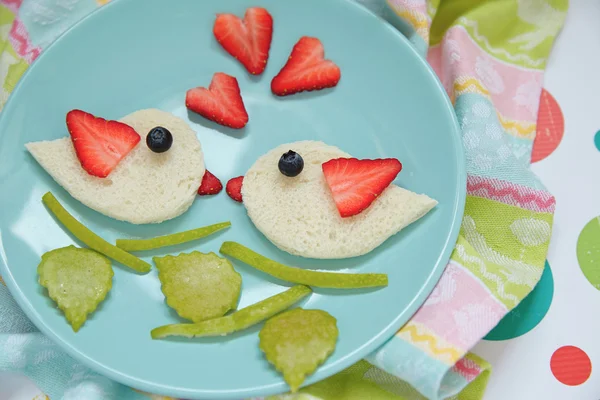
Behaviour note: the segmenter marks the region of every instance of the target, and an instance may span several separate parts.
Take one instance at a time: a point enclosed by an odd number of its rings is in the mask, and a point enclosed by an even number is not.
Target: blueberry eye
[[[148,134],[146,138],[146,143],[150,150],[156,153],[162,153],[167,151],[171,148],[173,141],[172,135],[168,129],[159,126],[152,129]]]
[[[281,173],[286,176],[290,177],[294,177],[298,175],[302,172],[304,166],[304,162],[302,157],[297,153],[291,150],[283,154],[279,160],[278,167]]]

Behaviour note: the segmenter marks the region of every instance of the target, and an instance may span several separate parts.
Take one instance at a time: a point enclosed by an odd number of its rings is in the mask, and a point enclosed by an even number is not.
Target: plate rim
[[[457,115],[444,87],[433,69],[423,56],[419,53],[410,40],[389,22],[374,13],[356,0],[328,0],[337,2],[340,7],[353,7],[366,18],[375,18],[393,35],[406,45],[434,81],[451,116],[454,140],[453,153],[458,162],[458,186],[454,201],[456,205],[452,210],[453,218],[449,233],[435,265],[427,279],[411,302],[378,334],[362,345],[325,368],[321,366],[306,379],[302,387],[324,380],[344,370],[372,353],[383,345],[404,325],[410,320],[432,292],[445,270],[459,235],[465,207],[467,191],[466,159]],[[120,372],[89,357],[58,336],[43,322],[41,317],[18,286],[8,266],[8,262],[1,237],[2,230],[0,227],[0,271],[7,288],[21,309],[38,330],[78,362],[106,377],[124,385],[153,394],[190,399],[205,399],[209,397],[215,399],[232,399],[272,395],[289,390],[281,375],[279,383],[240,390],[191,390],[153,383]],[[136,0],[113,0],[107,4],[98,7],[83,17],[54,39],[28,68],[18,81],[0,114],[0,128],[4,125],[6,111],[12,108],[14,95],[20,91],[22,84],[35,69],[38,60],[43,59],[62,38],[98,14],[118,4]],[[380,0],[389,11],[393,11],[386,0]]]

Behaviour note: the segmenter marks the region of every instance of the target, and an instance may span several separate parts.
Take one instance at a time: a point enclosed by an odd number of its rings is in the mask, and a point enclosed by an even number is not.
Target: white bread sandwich
[[[351,159],[348,154],[335,147],[316,141],[301,141],[279,146],[258,159],[243,178],[242,196],[248,215],[256,227],[277,247],[293,255],[321,259],[341,259],[363,255],[375,249],[390,237],[428,213],[438,202],[425,195],[417,194],[390,183],[401,169],[399,160],[389,159],[375,161]],[[366,205],[363,197],[357,196],[358,190],[369,189],[368,185],[380,182],[381,171],[389,178],[379,195],[370,193],[371,198]],[[286,171],[286,167],[280,163],[289,155],[301,156],[301,172],[293,171],[295,163],[289,164],[292,171]],[[350,174],[360,178],[351,188],[338,178]],[[369,171],[370,165],[375,165],[374,169],[379,168],[378,177]],[[390,165],[397,169],[391,174],[387,173]]]
[[[108,122],[77,110],[66,118],[71,136],[51,141],[34,142],[26,144],[26,148],[51,177],[76,199],[87,206],[109,217],[135,224],[158,223],[177,217],[186,211],[194,200],[205,172],[203,151],[194,130],[183,120],[169,113],[154,109],[148,109],[135,112],[119,120],[128,127],[113,121]],[[147,135],[159,127],[156,132],[169,135],[169,143],[155,141],[149,144]],[[96,141],[97,130],[102,130],[103,124],[108,124],[109,142]],[[122,158],[111,159],[111,152],[119,152],[121,146],[130,146],[121,151]],[[81,146],[76,151],[74,142]],[[161,139],[165,137],[152,136]]]

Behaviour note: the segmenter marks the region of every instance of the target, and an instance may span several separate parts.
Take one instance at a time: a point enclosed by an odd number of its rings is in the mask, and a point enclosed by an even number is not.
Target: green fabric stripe
[[[480,238],[473,234],[472,230],[476,229],[477,233],[482,236],[487,246],[493,251],[509,258],[528,264],[532,264],[543,268],[547,253],[554,215],[547,213],[539,213],[480,197],[468,196],[466,204],[461,233],[478,251],[479,249],[477,242]],[[475,221],[476,227],[468,222],[469,217]]]
[[[548,213],[538,213],[480,197],[468,196],[459,239],[451,258],[464,266],[486,286],[494,296],[510,310],[516,306],[533,288],[539,280],[543,271],[552,227],[553,215]]]
[[[430,38],[430,45],[439,44],[447,30],[451,27],[457,25],[463,26],[476,43],[486,52],[506,62],[529,68],[544,69],[555,38],[563,24],[568,6],[568,0],[527,1],[523,0],[447,0],[440,3],[431,27]]]

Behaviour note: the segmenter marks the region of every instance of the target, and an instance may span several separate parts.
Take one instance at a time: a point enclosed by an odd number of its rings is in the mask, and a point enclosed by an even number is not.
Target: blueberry
[[[167,151],[171,148],[173,141],[172,135],[168,129],[159,126],[152,129],[148,134],[146,138],[146,143],[150,150],[156,153],[162,153]]]
[[[302,157],[297,153],[291,150],[287,151],[289,152],[283,154],[279,160],[278,167],[281,173],[289,177],[294,177],[298,175],[302,172],[304,166],[304,162]]]

